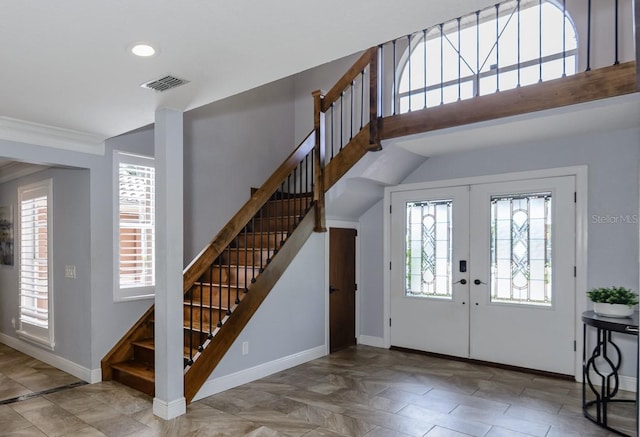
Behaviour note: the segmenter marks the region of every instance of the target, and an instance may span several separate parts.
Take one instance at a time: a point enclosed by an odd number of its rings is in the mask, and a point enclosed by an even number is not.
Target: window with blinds
[[[51,214],[52,182],[51,179],[18,188],[19,215],[19,288],[20,292],[19,325],[18,334],[30,340],[54,349],[53,320],[53,308],[51,256]]]
[[[152,158],[118,152],[115,152],[114,170],[116,171],[115,180],[115,228],[114,241],[118,241],[115,264],[117,270],[115,275],[116,283],[114,299],[118,301],[151,297],[154,295],[155,277],[155,170]]]

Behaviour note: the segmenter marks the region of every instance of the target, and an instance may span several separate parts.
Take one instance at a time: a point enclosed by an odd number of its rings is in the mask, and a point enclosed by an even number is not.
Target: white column
[[[155,395],[153,403],[153,414],[167,420],[186,413],[183,383],[183,241],[183,112],[162,107],[155,112],[156,208],[156,282],[155,305]]]

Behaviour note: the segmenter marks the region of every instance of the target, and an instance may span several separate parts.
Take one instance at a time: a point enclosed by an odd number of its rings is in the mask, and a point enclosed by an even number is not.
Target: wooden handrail
[[[232,243],[234,239],[266,203],[277,190],[293,170],[312,150],[315,144],[315,133],[311,132],[306,138],[251,197],[214,238],[194,259],[184,270],[183,290],[185,294],[213,262],[220,256],[224,249]]]
[[[372,47],[364,52],[361,56],[349,69],[342,77],[330,90],[325,96],[322,103],[322,112],[325,112],[330,109],[332,103],[333,103],[339,98],[341,94],[362,71],[370,64],[372,59],[377,58],[378,51],[378,47]]]

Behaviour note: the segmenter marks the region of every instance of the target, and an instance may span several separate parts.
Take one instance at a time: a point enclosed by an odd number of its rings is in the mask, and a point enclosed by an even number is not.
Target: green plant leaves
[[[621,304],[632,306],[638,304],[638,296],[631,290],[624,287],[605,287],[601,288],[594,288],[587,292],[588,297],[594,302],[600,303]]]

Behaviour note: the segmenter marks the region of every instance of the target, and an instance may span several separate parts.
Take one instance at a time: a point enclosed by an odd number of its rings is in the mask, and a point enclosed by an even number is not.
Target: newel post
[[[314,103],[314,128],[315,136],[314,159],[314,200],[316,208],[315,211],[315,232],[326,232],[325,211],[324,162],[325,164],[325,115],[322,109],[322,104],[324,97],[324,93],[319,90],[312,92]]]
[[[634,18],[634,22],[633,27],[634,31],[635,51],[636,73],[636,90],[640,92],[640,0],[633,0]]]
[[[379,82],[381,77],[380,70],[381,66],[379,62],[379,47],[375,47],[370,49],[371,55],[369,67],[370,72],[369,95],[370,137],[369,143],[370,143],[369,151],[378,151],[382,149],[380,142],[379,127],[379,115],[381,112],[379,95],[382,89]]]

